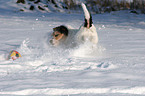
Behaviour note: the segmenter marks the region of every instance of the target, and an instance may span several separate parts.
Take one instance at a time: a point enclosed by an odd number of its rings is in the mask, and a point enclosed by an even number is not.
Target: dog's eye
[[[55,37],[59,36],[59,34],[56,34]]]

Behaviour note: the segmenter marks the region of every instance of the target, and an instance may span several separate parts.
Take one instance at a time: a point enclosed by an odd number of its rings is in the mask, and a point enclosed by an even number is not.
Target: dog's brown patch
[[[57,31],[54,32],[53,33],[53,37],[55,40],[59,40],[63,38],[62,37],[65,35]]]

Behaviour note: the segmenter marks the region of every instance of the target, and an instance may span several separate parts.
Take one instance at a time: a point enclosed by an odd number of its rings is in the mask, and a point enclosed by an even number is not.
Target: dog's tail
[[[81,4],[83,9],[85,18],[84,27],[90,28],[91,27],[93,22],[92,21],[92,17],[87,8],[86,9],[86,5],[83,3]]]

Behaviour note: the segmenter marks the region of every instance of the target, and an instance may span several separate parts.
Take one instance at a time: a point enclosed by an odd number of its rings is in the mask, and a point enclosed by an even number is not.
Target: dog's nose
[[[53,44],[53,40],[52,39],[49,41],[52,45]]]

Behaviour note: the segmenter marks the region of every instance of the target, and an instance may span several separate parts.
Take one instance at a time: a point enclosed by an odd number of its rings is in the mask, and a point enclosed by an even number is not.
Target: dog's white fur
[[[92,24],[92,25],[89,29],[83,26],[82,25],[76,35],[77,42],[84,43],[82,42],[88,41],[94,43],[92,44],[97,44],[98,42],[98,34],[97,34],[95,26]]]
[[[69,32],[68,36],[64,39],[66,40],[60,40],[58,43],[56,40],[57,44],[55,45],[64,45],[70,47],[75,46],[79,44],[81,44],[87,41],[94,43],[92,44],[97,44],[98,42],[98,34],[97,34],[95,26],[92,24],[92,26],[88,28],[83,26],[85,25],[84,24],[82,25],[81,25],[79,29],[72,29],[67,27],[67,28]],[[90,18],[90,14],[87,9],[85,5],[85,4],[82,3],[82,7],[84,12],[85,18],[87,20],[91,19]]]

